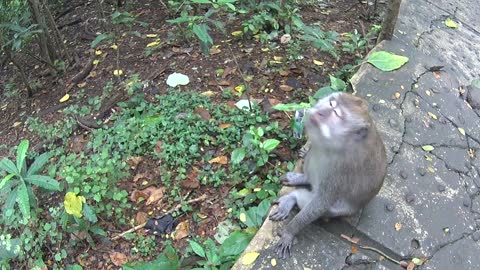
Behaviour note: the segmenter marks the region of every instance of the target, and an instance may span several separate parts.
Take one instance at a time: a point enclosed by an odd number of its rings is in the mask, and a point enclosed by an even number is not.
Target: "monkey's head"
[[[317,144],[342,147],[346,143],[353,142],[357,142],[366,138],[369,132],[371,125],[371,120],[368,113],[368,105],[364,99],[345,93],[338,92],[325,97],[317,102],[307,113],[307,119],[305,125],[309,138],[311,138],[313,144]]]

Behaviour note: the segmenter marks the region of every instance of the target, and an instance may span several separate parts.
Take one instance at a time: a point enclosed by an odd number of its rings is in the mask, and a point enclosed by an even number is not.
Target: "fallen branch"
[[[79,83],[89,75],[93,68],[94,67],[93,62],[95,58],[94,56],[92,57],[91,57],[85,65],[84,68],[71,79],[68,87],[66,92],[67,92],[74,86]]]
[[[385,253],[382,251],[378,249],[373,247],[360,245],[356,242],[359,242],[352,239],[352,238],[346,235],[342,234],[339,236],[344,239],[352,244],[353,244],[360,248],[365,250],[369,250],[375,252],[379,254],[388,260],[403,267],[405,267],[405,264],[409,264],[404,261],[399,261],[389,256]]]
[[[121,233],[118,235],[112,238],[112,241],[118,240],[127,234],[138,230],[142,228],[146,225],[147,222],[145,222],[130,229]],[[187,204],[192,204],[201,201],[205,200],[207,196],[206,194],[203,195],[197,198],[187,201]],[[166,215],[178,210],[179,209],[180,209],[182,205],[179,203],[173,208],[164,213],[163,215]]]

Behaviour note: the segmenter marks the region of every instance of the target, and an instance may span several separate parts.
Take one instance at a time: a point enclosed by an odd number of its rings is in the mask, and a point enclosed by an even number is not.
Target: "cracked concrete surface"
[[[241,259],[232,269],[403,269],[397,264],[393,263],[375,251],[362,249],[352,252],[352,245],[339,236],[342,234],[359,238],[362,245],[372,247],[395,260],[409,260],[414,257],[424,257],[428,259],[419,269],[480,269],[480,153],[480,108],[468,98],[466,90],[476,91],[480,90],[466,87],[473,79],[480,78],[480,7],[475,1],[431,0],[403,0],[393,40],[379,44],[374,50],[382,50],[409,57],[409,63],[394,72],[382,72],[367,64],[363,65],[351,81],[357,95],[364,97],[369,101],[370,111],[386,144],[389,166],[385,183],[378,196],[354,219],[314,223],[297,237],[290,260],[277,259],[277,265],[273,267],[270,260],[276,256],[271,252],[282,223],[273,223],[267,220],[245,252],[256,251],[261,254],[254,264],[242,266]],[[444,23],[446,18],[452,18],[459,26],[455,29],[447,28]],[[434,148],[431,152],[423,150],[423,145],[430,145]]]

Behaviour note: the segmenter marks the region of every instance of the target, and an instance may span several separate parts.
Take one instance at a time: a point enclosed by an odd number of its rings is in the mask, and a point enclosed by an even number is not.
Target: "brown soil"
[[[140,80],[148,80],[163,94],[166,90],[165,78],[174,71],[188,75],[191,80],[188,89],[204,92],[209,90],[214,92],[213,101],[217,101],[224,88],[245,84],[242,74],[253,78],[248,83],[253,98],[260,100],[267,98],[274,102],[293,102],[304,101],[320,87],[328,83],[328,75],[333,74],[346,64],[351,64],[358,56],[342,53],[339,60],[312,47],[303,48],[300,53],[304,56],[302,60],[288,61],[288,46],[275,39],[276,47],[261,43],[252,38],[231,36],[231,32],[241,30],[241,17],[231,21],[221,17],[226,27],[226,35],[212,28],[214,43],[219,46],[208,56],[203,55],[196,40],[167,39],[173,35],[181,38],[182,34],[164,20],[176,18],[163,6],[161,1],[137,1],[126,8],[140,21],[147,22],[147,27],[134,26],[130,29],[118,28],[118,32],[138,31],[142,36],[123,35],[117,40],[118,52],[107,45],[100,45],[101,55],[95,57],[90,45],[94,37],[91,33],[104,32],[97,1],[91,1],[77,7],[57,21],[69,49],[78,55],[81,65],[68,68],[65,73],[55,77],[48,75],[43,64],[23,54],[19,57],[31,81],[35,81],[37,86],[33,97],[27,98],[13,65],[7,64],[0,69],[1,104],[0,135],[0,158],[14,156],[8,150],[19,143],[21,139],[29,139],[36,150],[41,150],[41,140],[23,125],[28,117],[39,117],[46,125],[64,117],[60,110],[67,105],[86,103],[89,97],[100,96],[106,82],[113,79],[115,88],[122,88],[121,81],[134,74],[139,74]],[[347,0],[332,0],[329,7],[310,5],[301,7],[302,20],[307,25],[320,22],[323,29],[345,33],[357,29],[361,34],[368,32],[373,23],[364,19],[368,14],[365,4]],[[199,222],[187,215],[181,217],[178,221],[190,220],[190,235],[213,236],[216,225],[227,217],[226,209],[220,194],[228,194],[227,187],[215,188],[201,187],[199,194],[208,194],[208,202],[196,206],[206,218]],[[113,243],[104,243],[91,250],[87,245],[82,249],[73,250],[73,257],[87,269],[116,269],[111,262],[113,251],[128,254],[132,248],[131,241],[118,240]],[[69,85],[72,79],[93,58],[102,60],[86,77],[75,85]],[[135,170],[135,174],[155,174],[156,162],[147,160]],[[145,35],[156,34],[163,45],[149,56],[145,56],[146,45],[156,40]],[[71,151],[85,143],[83,134],[89,131],[80,128],[78,134],[71,138]],[[113,235],[128,229],[111,223],[100,225]],[[9,95],[5,87],[11,78],[21,94]],[[136,187],[129,181],[122,181],[119,185],[131,194]],[[215,75],[217,68],[231,72],[227,76],[219,77]],[[282,156],[289,158],[296,156],[290,150],[282,149]],[[49,199],[49,204],[62,203],[63,196]],[[136,212],[148,213],[154,208],[142,206]],[[86,96],[79,99],[79,85],[84,87]],[[112,75],[116,68],[124,71],[120,78]],[[129,220],[139,214],[131,211],[124,214]],[[71,96],[67,103],[58,102],[67,93]],[[184,247],[187,241],[175,241],[175,247]],[[282,114],[276,116],[286,125],[288,119]],[[279,63],[269,63],[277,57],[284,57]],[[80,259],[79,255],[88,253],[87,260]],[[322,61],[323,65],[314,65],[313,60]],[[281,85],[291,85],[293,89],[284,89]],[[35,52],[38,48],[32,47],[28,50]],[[52,259],[52,254],[46,254],[47,259]],[[166,210],[173,205],[164,205]],[[77,1],[66,1],[72,5]],[[300,38],[293,35],[292,40]]]

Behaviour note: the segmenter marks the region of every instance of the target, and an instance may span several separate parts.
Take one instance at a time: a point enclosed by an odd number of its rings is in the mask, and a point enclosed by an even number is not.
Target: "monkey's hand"
[[[281,238],[279,241],[275,246],[275,251],[278,255],[280,258],[285,259],[289,257],[290,257],[291,245],[292,247],[294,237],[293,235],[285,231],[281,234]]]
[[[309,186],[310,184],[305,174],[293,172],[289,172],[280,177],[280,179],[284,185],[291,186]]]
[[[293,196],[289,193],[281,197],[274,201],[274,203],[278,203],[278,206],[276,210],[269,217],[271,220],[276,221],[282,220],[286,219],[296,203],[295,196]]]

